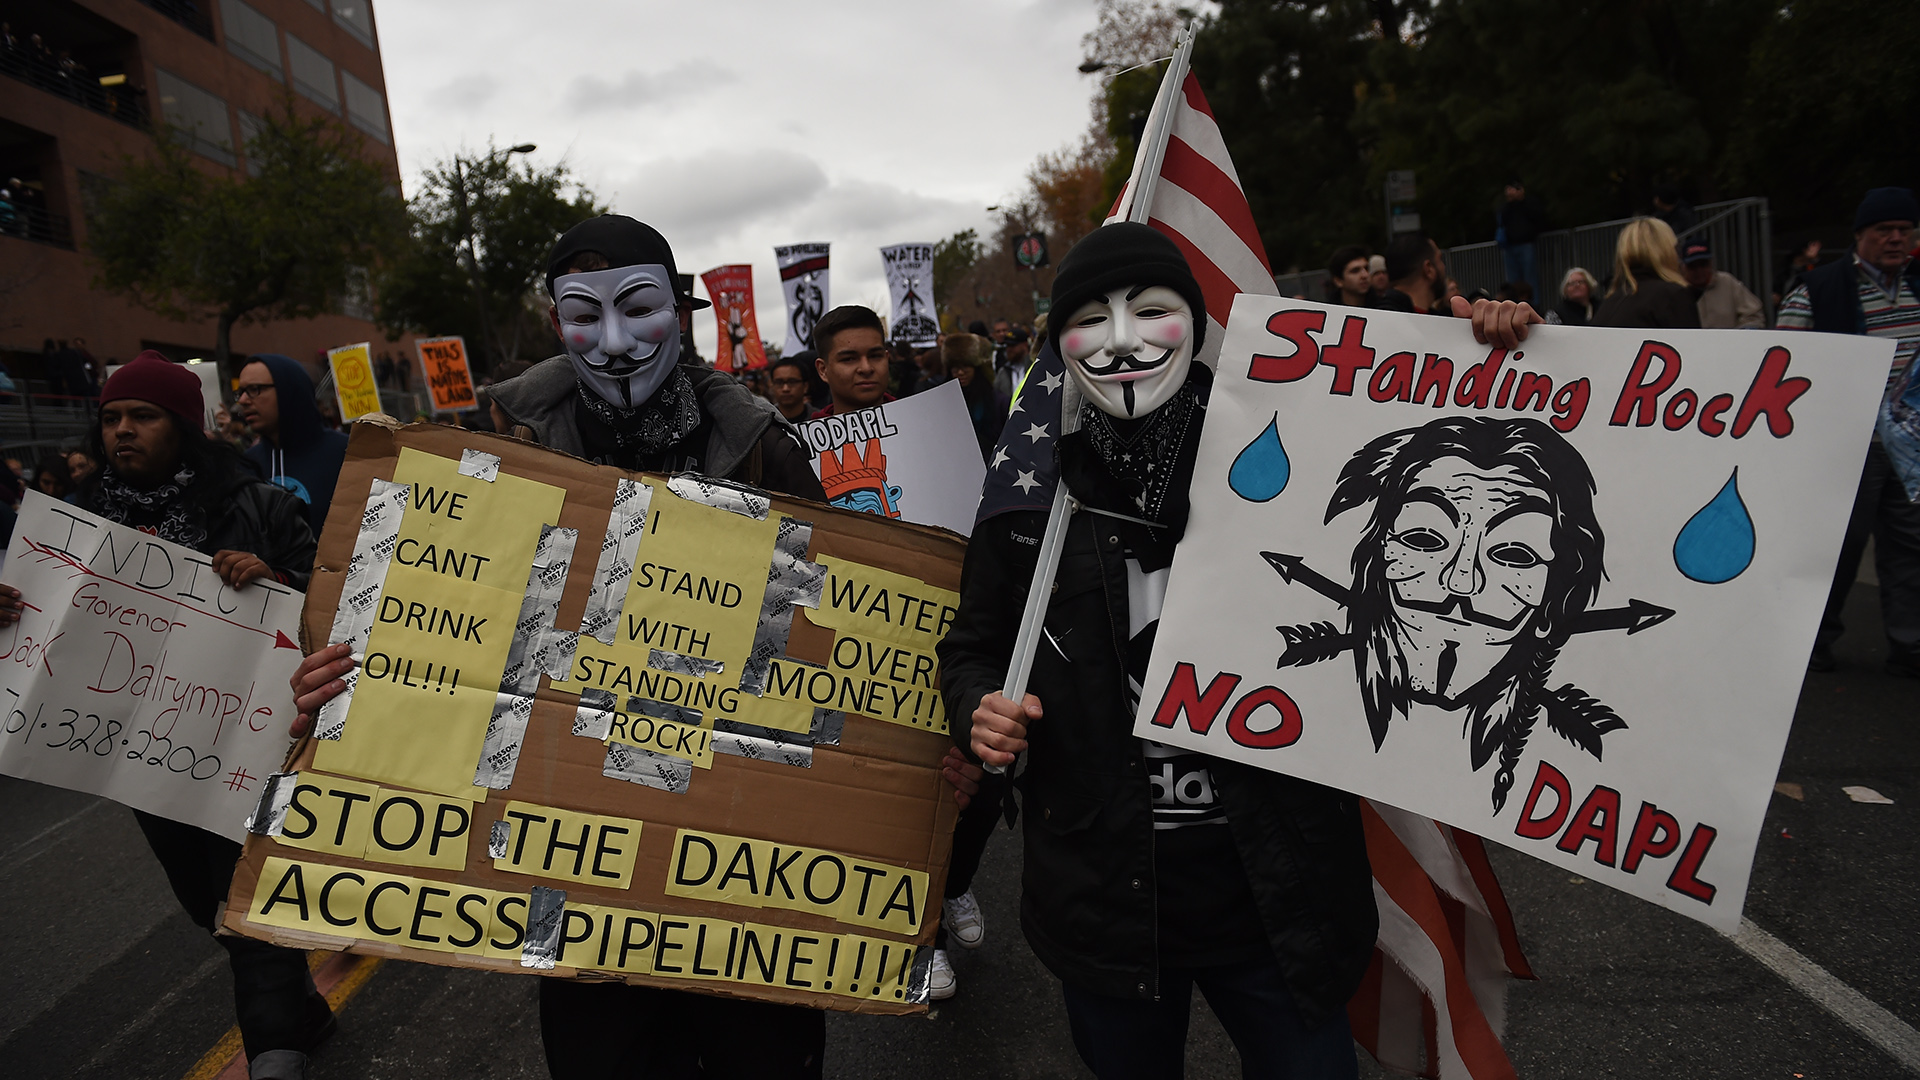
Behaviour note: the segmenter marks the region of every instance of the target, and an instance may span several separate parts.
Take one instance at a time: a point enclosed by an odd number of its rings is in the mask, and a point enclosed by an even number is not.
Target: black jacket
[[[316,542],[308,523],[307,506],[289,491],[256,478],[237,460],[207,472],[218,473],[199,482],[213,485],[207,490],[187,493],[206,508],[208,537],[200,551],[208,556],[223,550],[243,551],[259,557],[268,565],[277,581],[304,592],[308,586],[316,551]],[[77,505],[90,512],[100,512],[97,483],[90,483],[81,491]]]
[[[752,394],[732,378],[701,367],[687,366],[705,421],[689,440],[702,445],[679,447],[664,471],[690,471],[737,481],[778,493],[820,502],[828,501],[807,455],[791,424],[781,417],[771,403]],[[583,437],[576,410],[578,383],[567,355],[540,362],[523,374],[490,387],[491,400],[509,420],[511,434],[584,459],[598,461]]]
[[[1607,296],[1595,314],[1592,325],[1611,327],[1633,327],[1657,329],[1700,328],[1697,299],[1689,288],[1655,276],[1651,270],[1636,268],[1637,291],[1628,292],[1623,289]]]
[[[1046,711],[1029,729],[1029,761],[1020,783],[1025,793],[1025,856],[1021,913],[1023,929],[1035,953],[1057,977],[1089,992],[1134,999],[1158,997],[1156,890],[1151,786],[1139,740],[1131,733],[1124,652],[1129,639],[1123,530],[1140,528],[1081,511],[1071,523],[1045,625],[1053,642],[1043,639],[1029,685]],[[1357,799],[1326,787],[1222,759],[1208,763],[1266,935],[1304,1018],[1314,1024],[1346,1006],[1369,964],[1378,924]],[[971,713],[985,694],[1001,689],[1045,524],[1045,513],[1004,513],[978,525],[968,546],[956,623],[938,648],[942,685],[956,743],[968,749]]]

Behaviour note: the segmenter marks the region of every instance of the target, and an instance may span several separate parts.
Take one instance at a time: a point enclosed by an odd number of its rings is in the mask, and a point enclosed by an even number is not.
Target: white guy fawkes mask
[[[679,361],[680,326],[672,280],[663,264],[642,264],[562,275],[553,282],[560,336],[578,377],[597,395],[620,408],[634,408],[649,399]]]
[[[1173,287],[1157,286],[1121,286],[1071,312],[1059,339],[1061,352],[1076,386],[1093,405],[1112,416],[1128,419],[1146,415],[1171,398],[1185,382],[1193,357],[1193,308]]]

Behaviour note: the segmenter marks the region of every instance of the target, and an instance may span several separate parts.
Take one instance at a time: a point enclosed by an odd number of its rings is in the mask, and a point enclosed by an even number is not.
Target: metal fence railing
[[[0,72],[96,112],[142,130],[150,130],[152,125],[144,94],[138,87],[126,82],[110,87],[100,85],[96,79],[65,70],[48,57],[35,54],[17,41],[13,47],[0,47]]]
[[[97,401],[91,398],[15,391],[0,393],[0,449],[9,454],[32,448],[56,450],[63,444],[85,438],[91,430],[97,414]]]
[[[75,247],[70,219],[65,216],[50,213],[42,209],[0,199],[0,234],[71,250]]]
[[[139,0],[146,6],[163,14],[210,41],[215,40],[209,7],[195,0]]]
[[[1770,215],[1766,198],[1746,198],[1697,206],[1699,223],[1677,237],[1684,244],[1688,239],[1704,238],[1713,250],[1716,268],[1739,279],[1762,298],[1769,326],[1775,317],[1771,300],[1772,255]],[[1536,258],[1543,295],[1536,298],[1543,310],[1557,304],[1560,284],[1565,274],[1574,267],[1583,267],[1604,283],[1610,277],[1618,235],[1631,218],[1624,218],[1544,233],[1536,241]],[[1503,255],[1493,242],[1456,246],[1447,250],[1448,270],[1466,293],[1482,288],[1493,294],[1507,280]]]

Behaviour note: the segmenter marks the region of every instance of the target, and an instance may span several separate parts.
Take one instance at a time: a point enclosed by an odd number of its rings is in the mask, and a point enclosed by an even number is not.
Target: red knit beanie
[[[197,430],[203,428],[204,402],[201,382],[198,376],[152,349],[138,355],[132,362],[120,367],[108,378],[100,398],[101,405],[120,399],[135,399],[149,402],[166,409]]]

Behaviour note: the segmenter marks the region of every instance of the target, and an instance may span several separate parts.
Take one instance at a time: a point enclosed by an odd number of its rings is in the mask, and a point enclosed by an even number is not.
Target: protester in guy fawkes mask
[[[73,500],[81,509],[211,556],[211,568],[231,589],[258,590],[262,580],[297,590],[306,589],[316,549],[304,505],[290,492],[262,481],[231,446],[202,433],[203,396],[199,377],[149,350],[110,376],[102,392],[99,419],[89,440],[88,456],[99,464]],[[335,1029],[333,1013],[313,984],[303,951],[226,934],[215,938],[229,954],[237,1022],[253,1080],[305,1080],[308,1053]],[[197,827],[135,809],[132,814],[183,909],[195,924],[211,933],[241,852],[240,843]],[[0,628],[15,623],[24,600],[18,589],[0,584]]]
[[[1053,287],[1047,334],[1081,396],[1077,431],[1057,439],[1060,480],[1074,500],[1026,697],[1016,704],[1001,695],[1048,514],[1014,505],[977,522],[967,550],[957,618],[938,650],[948,713],[972,722],[952,725],[956,743],[980,761],[1005,768],[1026,752],[1023,928],[1038,958],[1061,979],[1074,1046],[1101,1079],[1180,1077],[1192,990],[1197,983],[1240,1053],[1245,1075],[1354,1078],[1358,1068],[1344,1008],[1368,968],[1379,925],[1356,798],[1285,775],[1136,738],[1131,734],[1176,545],[1183,534],[1212,375],[1197,362],[1207,329],[1205,298],[1178,247],[1149,225],[1119,223],[1096,229],[1062,259]],[[1524,304],[1453,301],[1454,313],[1473,318],[1476,339],[1512,349],[1538,319]],[[950,768],[947,776],[964,790],[974,774]]]
[[[697,473],[739,481],[774,492],[822,502],[827,500],[789,421],[725,373],[681,362],[681,330],[700,301],[680,292],[673,252],[658,231],[629,217],[604,215],[574,226],[556,242],[549,261],[550,318],[566,352],[490,388],[495,428],[592,461],[634,470]],[[634,1076],[674,1078],[820,1078],[825,1034],[823,1013],[802,1007],[698,995],[653,987],[542,978],[539,987],[541,1027],[549,1070],[555,1080]],[[306,657],[293,680],[302,718],[345,689],[339,678],[352,668],[344,644]]]

